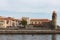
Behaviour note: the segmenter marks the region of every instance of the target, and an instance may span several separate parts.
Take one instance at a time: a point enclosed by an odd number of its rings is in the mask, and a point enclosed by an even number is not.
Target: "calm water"
[[[52,35],[0,35],[0,40],[52,40],[51,37],[52,39]],[[60,40],[60,35],[56,35],[57,40]]]

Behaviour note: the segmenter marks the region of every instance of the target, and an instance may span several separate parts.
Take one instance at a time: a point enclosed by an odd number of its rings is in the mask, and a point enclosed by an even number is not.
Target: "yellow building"
[[[0,28],[12,27],[16,27],[20,24],[19,23],[20,20],[9,17],[4,17],[0,16]]]
[[[0,16],[0,28],[6,28],[7,24],[5,23],[7,22],[5,17]]]

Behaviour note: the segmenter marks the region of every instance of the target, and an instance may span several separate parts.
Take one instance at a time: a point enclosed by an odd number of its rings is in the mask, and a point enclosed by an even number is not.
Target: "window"
[[[39,23],[40,25],[40,22]]]
[[[40,25],[42,22],[39,22]]]
[[[12,23],[12,26],[15,26],[15,23]]]
[[[37,24],[37,22],[34,23]]]
[[[33,22],[32,23],[33,25]]]
[[[7,25],[9,22],[10,21],[7,21]]]

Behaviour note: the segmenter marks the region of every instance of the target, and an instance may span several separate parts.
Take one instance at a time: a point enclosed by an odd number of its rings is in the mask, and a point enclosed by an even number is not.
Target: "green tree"
[[[21,22],[24,27],[27,25],[27,21],[23,19]]]

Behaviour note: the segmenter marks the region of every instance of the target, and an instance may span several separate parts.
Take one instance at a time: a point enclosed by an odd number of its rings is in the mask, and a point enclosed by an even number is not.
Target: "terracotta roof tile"
[[[46,19],[32,19],[29,21],[50,21],[52,20]]]

